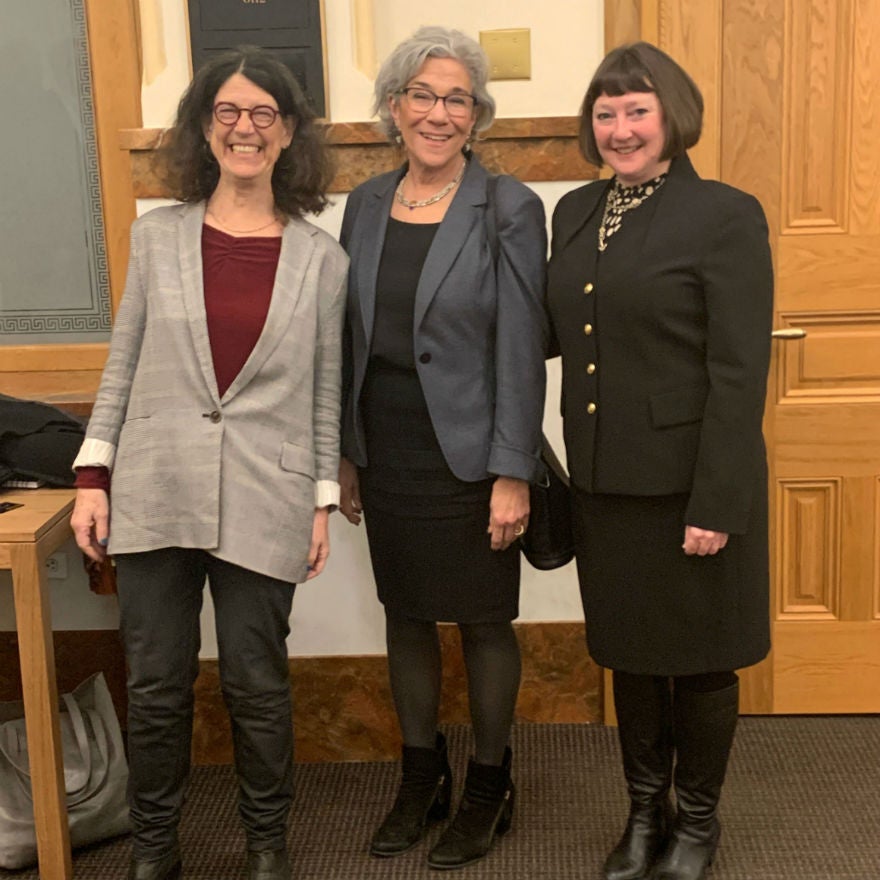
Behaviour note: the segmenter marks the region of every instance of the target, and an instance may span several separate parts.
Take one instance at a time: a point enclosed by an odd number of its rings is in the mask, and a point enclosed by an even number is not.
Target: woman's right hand
[[[355,525],[360,525],[362,509],[359,488],[359,482],[357,468],[351,461],[342,456],[339,467],[340,501],[340,510],[349,522]]]
[[[103,489],[81,488],[77,490],[74,508],[71,518],[71,525],[77,545],[88,557],[98,562],[102,562],[106,556],[106,548],[109,538],[109,501],[107,493]]]

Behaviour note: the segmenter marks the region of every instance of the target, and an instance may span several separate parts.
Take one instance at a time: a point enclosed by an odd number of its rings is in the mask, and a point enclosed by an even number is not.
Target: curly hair
[[[271,181],[276,208],[288,216],[300,216],[306,213],[320,213],[328,204],[326,193],[333,176],[334,168],[321,131],[315,124],[315,116],[290,70],[267,51],[253,46],[240,46],[212,59],[199,69],[179,102],[175,124],[163,149],[167,182],[174,197],[184,202],[206,201],[216,188],[220,175],[219,164],[206,143],[205,130],[211,123],[215,96],[223,84],[238,72],[275,99],[282,117],[297,124],[289,147],[282,150],[273,170]]]
[[[592,128],[593,106],[600,95],[619,96],[632,92],[651,92],[655,94],[662,108],[666,135],[661,160],[669,159],[683,154],[698,142],[702,130],[703,100],[699,89],[689,75],[667,54],[652,44],[643,41],[617,47],[609,52],[598,67],[588,87],[581,108],[579,131],[580,150],[587,161],[601,168],[603,164]]]
[[[491,125],[494,119],[496,105],[487,88],[489,77],[489,63],[486,55],[479,43],[460,31],[439,26],[423,26],[396,47],[381,66],[374,85],[374,100],[372,113],[379,116],[381,128],[391,140],[398,133],[388,105],[388,97],[397,97],[401,91],[418,72],[428,58],[450,58],[462,64],[470,76],[473,93],[476,99],[476,114],[475,131],[483,131]]]

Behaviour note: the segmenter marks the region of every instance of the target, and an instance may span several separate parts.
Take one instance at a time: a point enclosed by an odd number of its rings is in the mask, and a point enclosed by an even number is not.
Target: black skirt
[[[766,489],[762,482],[746,535],[730,535],[727,546],[715,556],[686,556],[682,549],[688,495],[632,496],[591,494],[576,490],[574,496],[576,558],[585,617],[588,648],[593,659],[602,666],[637,674],[684,675],[736,669],[754,664],[765,657],[769,649],[769,576]]]
[[[487,531],[493,479],[470,483],[459,480],[450,470],[438,445],[416,371],[372,364],[370,368],[362,397],[368,460],[368,466],[360,470],[361,495],[372,564],[379,599],[389,614],[423,620],[469,623],[510,621],[518,615],[520,555],[517,543],[504,551],[492,551]]]

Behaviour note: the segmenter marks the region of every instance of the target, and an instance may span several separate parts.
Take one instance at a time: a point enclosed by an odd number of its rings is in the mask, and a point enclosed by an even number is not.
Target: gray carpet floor
[[[880,716],[742,718],[733,752],[721,809],[723,831],[721,848],[709,876],[711,880],[872,880],[880,879]],[[518,725],[512,737],[517,805],[512,829],[483,861],[446,876],[475,880],[600,880],[602,860],[624,826],[627,809],[615,730],[596,726],[568,725]],[[426,842],[403,856],[388,860],[372,859],[366,852],[370,835],[393,800],[398,778],[395,763],[347,763],[298,766],[296,807],[289,837],[297,880],[429,880],[445,876],[426,867],[424,858],[440,827],[433,829]],[[195,767],[181,833],[187,880],[242,877],[244,841],[237,823],[232,767]],[[77,880],[106,880],[126,877],[128,842],[123,838],[76,851],[73,860]],[[454,774],[459,789],[470,744],[467,727],[447,728]],[[0,878],[37,879],[37,871],[0,872]]]

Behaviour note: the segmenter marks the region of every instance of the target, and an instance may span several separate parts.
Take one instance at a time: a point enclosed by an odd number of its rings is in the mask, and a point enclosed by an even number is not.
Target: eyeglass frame
[[[473,105],[469,110],[461,114],[461,117],[467,116],[469,112],[472,114],[479,102],[476,96],[472,94],[464,92],[453,92],[443,96],[437,94],[427,87],[421,86],[408,86],[398,90],[397,94],[406,97],[409,102],[410,100],[408,93],[411,91],[423,92],[433,96],[434,100],[431,107],[419,112],[429,113],[435,107],[438,100],[443,102],[444,108],[449,116],[459,117],[459,114],[452,112],[446,102],[450,98],[468,98],[473,101]]]
[[[265,130],[273,126],[281,114],[281,111],[268,105],[258,105],[252,108],[239,107],[231,102],[217,102],[212,109],[212,114],[217,121],[222,125],[229,126],[235,126],[240,119],[242,112],[247,112],[254,127],[260,130]],[[256,122],[253,117],[253,112],[258,111],[271,111],[273,115],[272,121],[267,125],[261,125]],[[217,109],[222,107],[234,109],[237,113],[235,120],[231,122],[226,122],[219,117]]]

